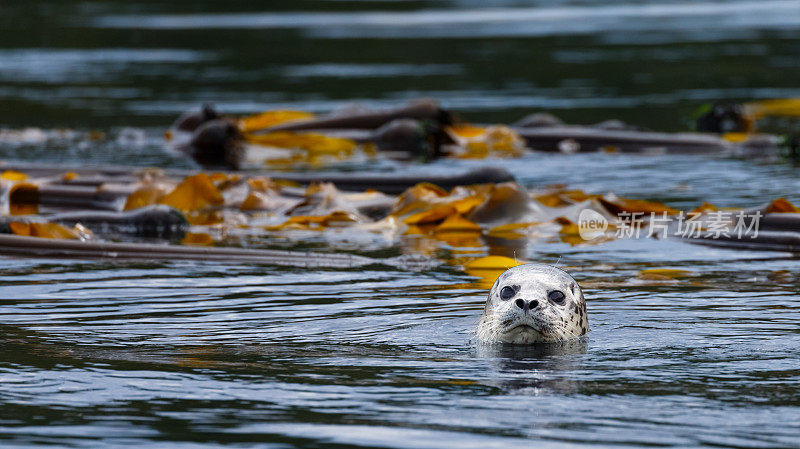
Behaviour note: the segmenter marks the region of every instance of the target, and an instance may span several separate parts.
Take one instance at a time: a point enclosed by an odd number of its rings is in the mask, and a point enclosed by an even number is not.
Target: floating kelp
[[[318,166],[328,160],[339,160],[351,157],[357,152],[370,153],[376,150],[392,158],[429,160],[439,156],[441,146],[453,142],[443,128],[453,122],[449,113],[430,100],[418,100],[405,107],[385,110],[339,112],[320,117],[301,111],[268,111],[247,117],[237,118],[222,115],[206,104],[201,110],[187,113],[178,118],[167,133],[167,138],[175,149],[189,156],[204,167],[244,168],[249,166],[292,167],[303,163]]]
[[[756,125],[758,121],[768,116],[781,117],[790,117],[795,118],[800,117],[800,98],[790,98],[786,99],[773,99],[757,101],[741,104],[725,103],[721,102],[703,105],[695,114],[697,116],[695,126],[698,131],[710,132],[723,135],[729,140],[740,140],[742,135],[752,134],[756,132]]]
[[[48,236],[52,238],[87,238],[95,234],[106,237],[132,236],[173,240],[183,238],[189,226],[188,221],[180,211],[167,206],[147,206],[128,212],[94,211],[79,211],[53,214],[48,216],[8,216],[0,217],[0,232],[32,236]]]
[[[458,125],[447,128],[454,141],[447,149],[448,156],[462,158],[511,157],[519,157],[530,151],[524,139],[512,128],[502,125],[495,125],[484,127],[479,127],[472,125]]]
[[[77,224],[70,228],[58,223],[48,222],[35,222],[27,220],[8,220],[0,224],[0,233],[50,239],[71,239],[88,240],[92,237],[92,233],[81,224]]]
[[[318,167],[354,158],[379,156],[402,160],[414,159],[427,161],[441,157],[470,158],[503,157],[518,157],[533,151],[570,153],[583,152],[615,152],[649,154],[710,154],[741,157],[776,157],[784,153],[787,142],[784,137],[748,132],[717,134],[707,126],[700,128],[710,133],[668,133],[639,130],[616,120],[610,120],[590,126],[565,124],[553,116],[541,113],[526,117],[511,126],[499,124],[477,125],[455,121],[452,113],[441,108],[433,100],[419,100],[403,107],[381,110],[349,109],[318,116],[302,111],[268,111],[240,118],[225,116],[207,106],[179,117],[167,133],[171,146],[186,154],[206,168],[225,167],[238,169],[263,167],[288,168],[303,166]],[[753,113],[756,117],[766,109],[785,112],[793,107],[784,102],[770,106],[766,101]],[[725,117],[713,119],[725,122]]]
[[[662,268],[653,268],[641,270],[638,277],[642,279],[651,280],[671,280],[680,279],[692,276],[692,272],[687,270]]]
[[[274,177],[292,181],[302,184],[307,184],[313,182],[328,182],[333,183],[342,190],[357,191],[372,189],[391,194],[398,194],[415,185],[426,182],[448,189],[463,185],[490,183],[500,183],[515,180],[514,176],[504,169],[493,167],[483,167],[463,172],[458,172],[451,174],[433,174],[423,175],[415,174],[381,173],[370,174],[354,173],[326,173],[322,172],[302,173],[285,173],[275,174]]]
[[[500,274],[509,269],[515,266],[521,265],[526,262],[502,256],[487,256],[474,259],[465,264],[464,268],[467,274],[474,276],[480,279],[480,285],[486,288],[490,288]]]
[[[307,245],[314,241],[335,247],[347,241],[348,248],[379,249],[397,248],[410,254],[443,257],[436,252],[445,250],[451,263],[465,264],[488,253],[510,255],[530,245],[553,242],[574,245],[596,245],[613,240],[639,238],[677,238],[682,241],[724,247],[797,252],[800,247],[800,210],[782,197],[758,208],[743,210],[722,210],[707,202],[687,213],[659,202],[586,192],[561,186],[529,190],[514,182],[480,182],[505,175],[491,169],[453,177],[428,177],[443,183],[417,182],[420,178],[401,176],[394,178],[340,174],[316,183],[308,175],[292,174],[285,179],[226,172],[177,173],[158,170],[94,170],[87,168],[59,172],[54,168],[39,167],[30,171],[21,166],[5,166],[2,199],[7,212],[28,214],[4,217],[2,229],[8,234],[33,238],[88,240],[99,245],[111,239],[132,240],[147,238],[180,243],[184,246],[217,248],[228,245]],[[365,187],[382,179],[385,186],[403,190],[397,196]],[[87,246],[86,254],[101,254],[101,246]],[[76,246],[56,254],[82,254]],[[189,258],[207,253],[191,251],[180,257]],[[133,254],[132,247],[122,247],[122,254]],[[165,255],[176,249],[172,245],[163,248]]]
[[[0,169],[22,172],[27,176],[39,179],[57,189],[59,185],[80,187],[78,197],[91,196],[101,189],[105,199],[112,201],[121,197],[126,197],[134,190],[146,184],[168,191],[173,188],[176,180],[195,175],[197,171],[187,170],[165,170],[139,167],[113,166],[71,166],[66,169],[63,165],[56,165],[21,163],[12,163],[0,161]],[[415,174],[408,172],[389,172],[369,174],[354,172],[326,172],[318,171],[301,173],[260,171],[255,174],[241,174],[237,172],[214,172],[226,176],[241,176],[246,179],[269,178],[284,185],[306,185],[319,182],[330,182],[336,184],[341,190],[360,191],[371,189],[396,195],[417,184],[429,181],[448,189],[461,185],[485,183],[497,183],[511,181],[515,179],[507,170],[495,167],[480,167],[448,174]],[[171,180],[171,184],[157,184],[163,180]],[[91,205],[92,201],[82,201]]]
[[[706,210],[695,214],[692,218],[698,225],[699,230],[680,236],[688,241],[705,245],[749,250],[772,251],[780,251],[800,253],[800,209],[784,198],[779,198],[758,208],[742,210]]]
[[[192,260],[243,263],[255,263],[311,269],[322,268],[350,269],[368,266],[387,266],[414,271],[429,269],[437,265],[436,261],[423,257],[405,256],[378,259],[348,254],[324,253],[259,249],[203,247],[139,243],[86,242],[69,240],[48,240],[34,237],[0,234],[0,253],[20,257],[74,258],[85,259],[150,260],[164,260],[169,261]]]

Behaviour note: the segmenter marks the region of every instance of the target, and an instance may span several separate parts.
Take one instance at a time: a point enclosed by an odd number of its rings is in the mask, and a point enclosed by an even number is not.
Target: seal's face
[[[573,278],[567,273],[552,266],[536,264],[526,264],[509,269],[497,279],[490,292],[477,332],[479,339],[486,342],[525,343],[548,342],[557,342],[576,338],[588,332],[588,324],[585,301],[582,291]]]

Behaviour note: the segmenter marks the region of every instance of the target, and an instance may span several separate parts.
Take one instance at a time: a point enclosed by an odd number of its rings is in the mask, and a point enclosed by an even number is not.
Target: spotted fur
[[[569,274],[555,267],[539,264],[526,264],[509,269],[498,277],[489,293],[483,313],[477,329],[477,337],[482,342],[527,344],[541,342],[556,342],[569,340],[580,337],[588,332],[588,320],[584,295],[577,283]],[[515,295],[507,300],[500,298],[500,290],[506,286],[510,286],[515,289]],[[557,290],[565,295],[562,303],[549,299],[548,295]]]

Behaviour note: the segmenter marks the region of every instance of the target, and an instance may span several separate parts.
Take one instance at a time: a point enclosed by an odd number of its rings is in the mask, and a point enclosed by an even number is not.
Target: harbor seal
[[[479,341],[491,343],[512,343],[521,344],[559,342],[574,339],[588,333],[588,323],[584,296],[576,281],[567,273],[555,267],[539,264],[526,264],[517,266],[506,271],[498,277],[490,291],[477,331]]]

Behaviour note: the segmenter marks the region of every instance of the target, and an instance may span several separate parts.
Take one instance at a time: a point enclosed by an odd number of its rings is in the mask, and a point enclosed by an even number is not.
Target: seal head
[[[539,264],[526,264],[509,269],[498,277],[489,294],[477,331],[477,336],[480,341],[491,343],[514,343],[521,344],[559,342],[574,339],[588,333],[588,323],[584,296],[576,281],[567,273],[555,267]]]

